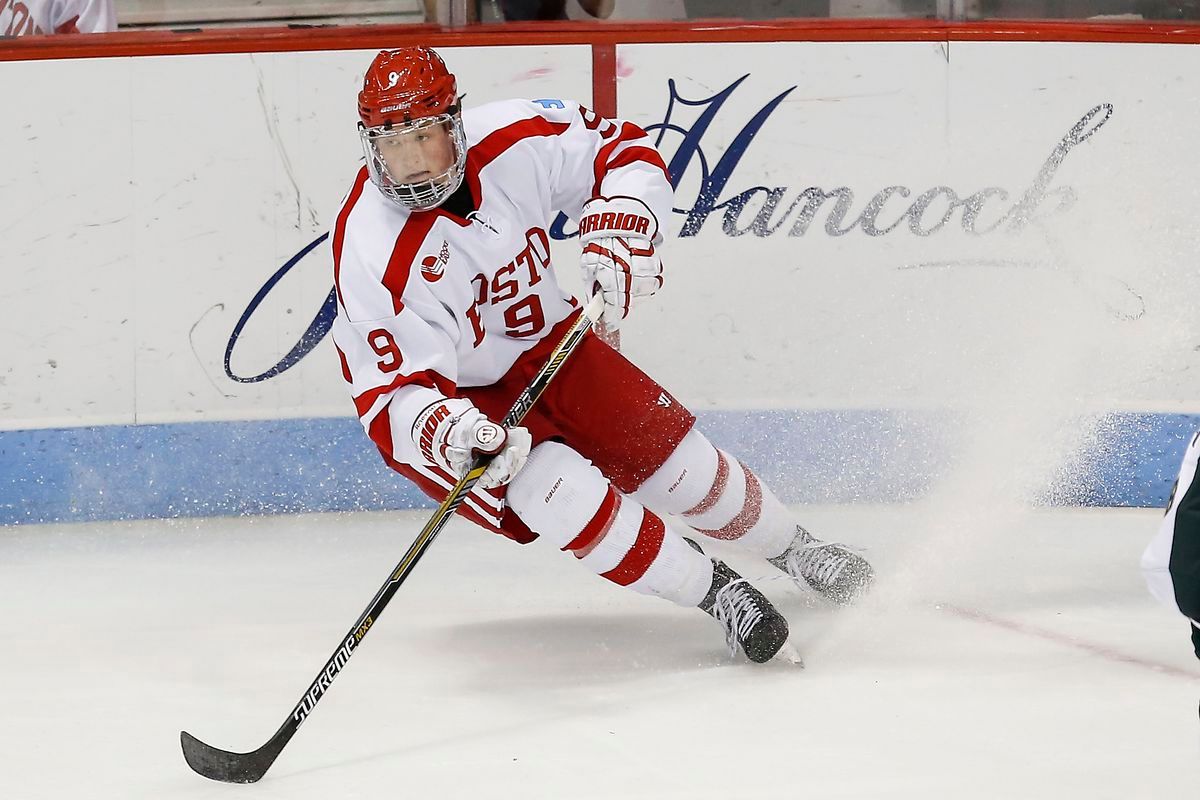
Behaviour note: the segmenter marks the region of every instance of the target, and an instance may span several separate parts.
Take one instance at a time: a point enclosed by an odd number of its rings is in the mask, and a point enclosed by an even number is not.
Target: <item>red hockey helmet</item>
[[[425,210],[441,205],[461,184],[465,173],[467,149],[459,107],[456,82],[439,55],[429,48],[417,46],[379,52],[367,70],[359,97],[360,134],[370,178],[385,197],[408,210]]]
[[[358,97],[359,114],[365,128],[373,128],[410,122],[419,118],[455,113],[458,105],[456,81],[439,55],[431,49],[421,46],[381,51],[372,62],[365,75],[363,88]]]

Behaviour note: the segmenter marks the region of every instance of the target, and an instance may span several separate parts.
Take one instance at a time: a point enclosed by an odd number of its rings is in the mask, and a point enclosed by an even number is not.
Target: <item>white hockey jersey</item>
[[[333,229],[334,275],[339,307],[331,333],[363,427],[387,458],[424,469],[426,463],[412,440],[412,424],[422,409],[463,387],[495,384],[517,360],[577,308],[579,303],[559,286],[550,259],[548,229],[559,210],[577,220],[583,204],[594,196],[628,195],[645,201],[664,228],[672,209],[672,189],[662,160],[644,130],[629,122],[604,119],[574,102],[509,100],[463,111],[463,122],[468,151],[465,182],[478,208],[467,221],[441,209],[411,213],[388,200],[371,184],[364,166],[342,206]]]
[[[73,33],[99,33],[117,30],[113,0],[0,0],[0,36],[11,37],[18,36]]]

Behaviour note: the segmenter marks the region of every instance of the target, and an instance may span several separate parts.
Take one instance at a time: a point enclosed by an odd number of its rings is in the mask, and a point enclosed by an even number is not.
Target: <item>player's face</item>
[[[392,180],[399,184],[412,184],[435,179],[445,175],[454,164],[456,154],[448,122],[419,123],[377,136],[374,140],[374,144]]]

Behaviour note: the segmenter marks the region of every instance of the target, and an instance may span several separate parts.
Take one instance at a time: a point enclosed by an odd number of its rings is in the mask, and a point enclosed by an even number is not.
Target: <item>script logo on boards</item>
[[[710,217],[719,214],[722,234],[732,238],[749,234],[761,238],[784,232],[790,238],[819,232],[839,238],[856,230],[875,238],[901,231],[928,238],[955,222],[968,236],[1020,231],[1032,222],[1070,210],[1078,196],[1071,185],[1052,185],[1057,172],[1070,152],[1101,129],[1115,113],[1112,103],[1097,103],[1073,123],[1055,145],[1027,186],[1015,190],[1001,186],[986,186],[968,191],[941,184],[928,188],[912,187],[890,182],[881,189],[863,189],[842,185],[829,188],[801,183],[793,185],[738,187],[736,178],[744,158],[749,165],[756,159],[747,157],[756,138],[797,86],[788,87],[761,106],[740,128],[721,115],[724,104],[752,77],[747,73],[711,96],[693,99],[681,95],[676,81],[669,78],[666,111],[661,121],[644,127],[665,160],[676,193],[674,213],[684,217],[678,235],[681,239],[699,235]],[[567,229],[568,218],[560,213],[550,231],[559,240],[576,234]],[[690,203],[679,190],[684,184],[699,187]],[[684,112],[695,118],[691,122],[678,119]],[[755,151],[760,160],[773,154]]]
[[[823,230],[830,237],[842,237],[856,228],[875,238],[903,228],[920,237],[932,236],[958,216],[958,224],[967,234],[980,235],[1002,230],[1016,232],[1031,222],[1044,202],[1052,199],[1051,213],[1063,213],[1073,205],[1077,194],[1071,185],[1051,186],[1054,176],[1069,152],[1101,129],[1115,112],[1112,103],[1096,104],[1079,118],[1055,145],[1027,187],[1014,191],[997,185],[966,192],[942,184],[924,189],[895,184],[868,193],[842,185],[828,189],[816,185],[797,190],[789,186],[757,186],[742,190],[727,190],[738,166],[768,119],[797,87],[789,87],[766,103],[742,128],[714,162],[705,156],[704,143],[709,127],[729,97],[750,77],[748,73],[708,98],[692,100],[680,96],[675,80],[668,81],[670,97],[664,121],[646,127],[647,132],[657,134],[655,145],[661,149],[668,132],[681,137],[667,167],[676,189],[690,169],[699,169],[699,189],[692,207],[674,210],[686,216],[678,236],[696,236],[711,214],[723,211],[721,230],[725,235],[767,237],[784,229],[789,237],[805,236],[821,211],[826,213]],[[699,116],[689,125],[674,121],[673,112],[684,107],[700,108]],[[855,208],[857,198],[870,197],[859,209]]]
[[[698,189],[691,202],[678,193],[674,213],[684,218],[677,235],[682,238],[698,236],[711,216],[718,215],[721,233],[728,237],[769,237],[784,231],[787,238],[820,234],[838,238],[857,230],[872,238],[907,233],[928,238],[952,226],[971,236],[1019,232],[1034,221],[1069,211],[1078,196],[1074,186],[1053,183],[1067,155],[1106,125],[1115,112],[1112,103],[1100,103],[1087,110],[1056,143],[1025,188],[987,186],[968,191],[940,184],[924,189],[892,183],[873,191],[839,185],[827,188],[799,183],[800,190],[788,185],[739,188],[736,179],[740,165],[763,127],[797,86],[780,91],[737,129],[731,141],[719,141],[712,127],[727,100],[752,77],[747,73],[707,98],[683,98],[674,79],[668,79],[663,121],[645,127],[666,161],[672,185],[678,191],[686,176]],[[232,352],[247,323],[279,281],[305,257],[330,237],[326,232],[300,250],[267,280],[242,314],[227,342],[224,367],[228,379],[245,384],[271,379],[296,365],[327,335],[337,314],[337,292],[331,289],[315,318],[296,344],[276,364],[257,374],[246,376],[234,372],[230,365]],[[440,280],[449,259],[447,244],[440,254],[422,260],[420,270],[426,281]],[[560,212],[548,232],[553,239],[567,239],[577,234],[567,229],[568,218]],[[683,108],[695,109],[694,122],[679,121]],[[668,139],[676,141],[671,153]]]

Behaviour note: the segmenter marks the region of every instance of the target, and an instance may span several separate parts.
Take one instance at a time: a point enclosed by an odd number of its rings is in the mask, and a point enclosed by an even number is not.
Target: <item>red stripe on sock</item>
[[[617,566],[601,575],[605,578],[619,585],[626,586],[642,577],[660,553],[665,533],[665,525],[661,518],[647,509],[644,514],[642,523],[633,546]]]
[[[572,551],[581,558],[591,551],[607,533],[612,526],[620,506],[620,497],[610,485],[605,497],[596,513],[575,538],[562,549]]]
[[[700,533],[713,538],[731,540],[740,538],[756,524],[761,516],[763,495],[761,486],[756,478],[745,465],[738,462],[745,476],[746,484],[745,499],[742,509],[730,522],[718,529],[714,530],[697,529]]]
[[[717,470],[713,484],[708,493],[697,505],[685,512],[683,516],[692,516],[701,514],[711,509],[718,501],[725,490],[730,472],[726,456],[721,452],[717,450],[718,460]]]

